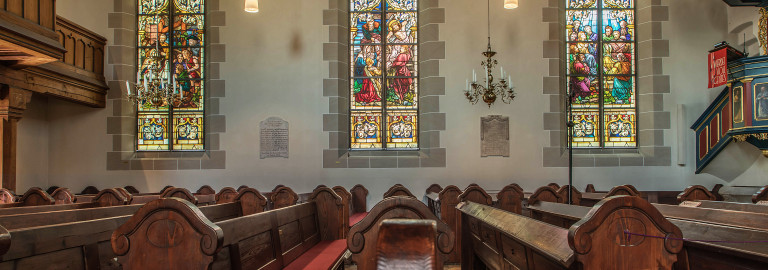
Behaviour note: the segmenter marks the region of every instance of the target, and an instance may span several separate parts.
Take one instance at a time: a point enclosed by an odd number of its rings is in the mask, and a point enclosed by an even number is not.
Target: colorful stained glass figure
[[[352,0],[350,1],[351,5],[351,11],[381,11],[381,0]]]
[[[572,120],[575,125],[573,129],[573,143],[574,147],[585,148],[595,148],[600,147],[600,138],[599,134],[600,130],[600,117],[599,111],[593,110],[584,111],[578,110],[580,111],[574,111]]]
[[[417,140],[418,134],[417,111],[392,111],[387,113],[387,144],[388,148],[399,149],[409,149],[418,148]]]
[[[597,8],[597,0],[566,0],[567,6],[567,8]]]
[[[138,104],[139,120],[139,140],[137,151],[204,150],[203,136],[204,132],[203,117],[205,94],[204,74],[205,58],[204,52],[205,30],[205,0],[138,0],[139,9],[138,22],[138,43],[137,49],[139,84],[151,83],[151,79],[160,79],[166,87],[173,88],[171,76],[175,79],[175,98],[171,104],[161,99],[152,100]],[[161,68],[159,74],[154,74],[153,66]],[[156,136],[158,129],[164,130],[162,137]],[[158,52],[162,58],[157,59]]]
[[[615,148],[638,147],[635,137],[636,123],[636,62],[634,0],[566,0],[566,12],[565,25],[568,86],[572,99],[575,114],[573,118],[576,123],[573,147],[592,148]],[[619,137],[631,133],[630,137]]]
[[[418,87],[418,25],[417,0],[350,0],[351,5],[350,24],[350,44],[350,106],[351,124],[350,149],[417,149]]]
[[[351,115],[351,133],[352,143],[351,148],[362,149],[378,149],[382,148],[381,112],[364,111],[362,112],[353,112]]]
[[[173,141],[175,150],[204,150],[203,115],[202,113],[192,113],[188,114],[174,114],[174,134]]]
[[[138,118],[138,150],[158,151],[159,150],[168,150],[168,117],[166,114],[140,114]]]
[[[613,110],[604,112],[605,124],[605,147],[624,148],[631,148],[636,147],[636,130],[635,109],[630,110],[614,111]]]

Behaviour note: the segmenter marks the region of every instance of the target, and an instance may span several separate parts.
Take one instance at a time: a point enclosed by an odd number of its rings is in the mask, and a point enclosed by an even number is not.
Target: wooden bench
[[[678,204],[686,201],[692,201],[713,200],[711,201],[718,200],[716,196],[704,187],[700,185],[692,185],[687,188],[677,196]]]
[[[301,269],[330,269],[340,265],[342,256],[346,249],[345,241],[341,238],[343,221],[341,217],[344,206],[340,197],[328,188],[318,188],[310,197],[309,202],[246,216],[214,221],[201,213],[197,207],[185,200],[167,199],[149,202],[112,234],[112,247],[123,269]]]
[[[424,269],[443,270],[442,262],[437,257],[437,246],[436,242],[437,234],[437,222],[432,220],[395,219],[388,219],[381,222],[377,243],[376,262],[377,270]]]
[[[506,186],[497,194],[497,208],[510,212],[518,214],[522,214],[523,204],[523,199],[525,198],[525,194],[522,188],[518,185],[513,183]]]
[[[664,216],[671,222],[680,228],[686,239],[726,241],[743,241],[768,239],[768,222],[766,215],[744,212],[699,208],[692,208],[662,204],[651,204]],[[768,243],[741,243],[685,241],[685,249],[680,258],[676,269],[761,269],[768,261]],[[592,209],[588,207],[560,204],[542,204],[531,206],[531,211],[537,211],[545,215],[550,215],[550,220],[561,219],[560,226],[577,223]]]
[[[688,201],[680,204],[680,206],[707,208],[716,209],[737,211],[757,213],[764,214],[768,214],[768,205],[762,205],[747,203],[726,202],[720,201]]]
[[[768,185],[763,187],[755,193],[752,197],[752,202],[756,204],[763,204],[768,205]]]
[[[426,205],[417,199],[407,196],[395,196],[385,199],[374,206],[365,218],[350,229],[349,236],[346,240],[349,250],[352,254],[350,258],[357,264],[359,270],[366,270],[376,269],[376,258],[378,238],[381,222],[388,219],[409,219],[432,220],[436,222],[437,230],[436,240],[438,253],[438,259],[441,263],[446,261],[448,254],[454,249],[455,237],[453,231],[449,228],[447,224],[438,219],[435,215],[431,213]]]
[[[44,212],[60,211],[78,209],[83,209],[101,207],[123,205],[128,204],[128,200],[119,192],[113,189],[104,189],[91,198],[91,202],[63,204],[54,204],[38,206],[0,208],[0,216],[24,214]]]
[[[58,218],[65,219],[60,224],[58,220],[46,221],[44,217],[31,220],[26,224],[15,229],[8,230],[12,239],[10,247],[0,260],[0,269],[38,269],[42,267],[52,267],[56,269],[122,269],[114,260],[115,256],[111,248],[110,238],[114,230],[129,219],[131,215],[124,215],[126,210],[136,207],[135,205],[41,213],[37,213],[32,215],[46,215],[50,219]],[[198,211],[212,220],[228,219],[246,214],[257,209],[258,203],[248,202],[257,197],[251,192],[243,193],[239,201],[231,203],[201,207]],[[99,216],[93,216],[95,212],[100,212]],[[45,225],[45,223],[58,223],[53,225]]]
[[[383,194],[383,198],[388,198],[394,196],[405,196],[409,197],[416,198],[407,188],[400,184],[395,184],[387,191]]]
[[[0,204],[0,208],[6,208],[21,207],[34,206],[51,205],[55,204],[55,200],[45,191],[37,187],[33,187],[28,190],[22,197],[15,202],[10,203]]]
[[[461,236],[467,240],[462,242],[462,269],[657,269],[671,269],[683,245],[682,241],[674,238],[682,238],[682,234],[677,227],[662,217],[660,213],[646,201],[638,197],[625,196],[606,199],[591,210],[585,218],[572,226],[569,230],[487,206],[470,202],[459,204],[462,226]],[[635,233],[660,237],[661,239],[626,234]]]

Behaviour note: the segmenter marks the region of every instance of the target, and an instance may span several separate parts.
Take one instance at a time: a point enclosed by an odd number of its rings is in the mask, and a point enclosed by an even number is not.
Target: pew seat
[[[350,216],[349,219],[349,227],[351,227],[353,226],[364,218],[368,213],[369,212],[365,212],[361,213],[356,213]]]
[[[343,257],[347,250],[346,239],[340,239],[336,240],[331,240],[321,241],[305,252],[294,261],[286,266],[284,269],[290,270],[309,269],[335,269],[343,263]]]

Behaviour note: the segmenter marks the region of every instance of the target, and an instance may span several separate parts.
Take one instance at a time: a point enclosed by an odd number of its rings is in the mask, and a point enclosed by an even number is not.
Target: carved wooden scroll
[[[453,232],[458,232],[458,212],[456,208],[460,201],[459,196],[463,193],[456,185],[449,185],[442,190],[439,194],[440,208],[440,219],[448,225]],[[455,248],[448,254],[448,262],[455,263],[460,262],[461,255],[460,252],[460,248]]]
[[[585,190],[585,192],[591,193],[595,193],[596,192],[595,188],[593,184],[588,184]]]
[[[293,205],[297,203],[298,199],[298,195],[290,188],[285,186],[279,188],[271,194],[270,199],[272,205],[272,209],[277,209]]]
[[[131,204],[133,199],[133,195],[127,190],[124,188],[119,187],[117,188],[113,188],[121,194],[127,199],[129,205],[130,204]]]
[[[638,196],[642,196],[641,192],[635,187],[634,186],[630,184],[625,184],[627,185],[623,185],[629,188],[634,191],[637,195]]]
[[[99,193],[99,189],[93,186],[88,186],[82,190],[80,194],[84,194],[84,195],[88,194],[92,194],[94,195]]]
[[[517,214],[522,214],[522,202],[524,198],[524,190],[517,184],[513,183],[506,186],[497,194],[498,203],[497,207],[500,209]]]
[[[323,184],[319,184],[321,185],[317,185],[313,191],[319,188],[326,188],[327,186]]]
[[[55,202],[54,204],[70,204],[74,203],[76,199],[74,195],[71,193],[69,189],[65,188],[58,188],[51,193],[51,197],[53,197]]]
[[[213,188],[208,185],[203,185],[197,190],[196,194],[205,195],[217,194],[216,193],[216,192]]]
[[[585,269],[672,269],[673,263],[677,261],[677,254],[682,250],[683,244],[681,230],[669,221],[652,205],[642,198],[635,196],[622,196],[603,200],[592,208],[586,216],[570,228],[568,236],[569,245],[574,251],[577,261],[581,262]],[[648,236],[653,236],[661,238],[652,238]]]
[[[560,187],[560,185],[556,183],[550,183],[546,185],[548,186],[554,189],[554,190],[558,190]]]
[[[538,189],[529,197],[528,201],[528,205],[532,205],[539,201],[554,202],[556,203],[560,201],[560,196],[556,190],[549,186],[543,186]]]
[[[426,193],[440,193],[438,192],[442,191],[442,187],[438,184],[432,184],[426,189]]]
[[[237,193],[235,193],[236,197],[232,200],[240,202],[241,208],[241,215],[244,216],[263,212],[267,204],[267,199],[257,190],[253,188],[246,188]],[[233,191],[235,189],[229,188]]]
[[[176,198],[168,198],[149,202],[135,213],[133,217],[113,232],[111,240],[113,250],[125,270],[152,269],[208,269],[214,257],[221,248],[224,236],[221,228],[211,222],[202,214],[198,208],[188,201]]]
[[[164,187],[163,187],[159,193],[161,194],[161,196],[165,194],[167,192],[174,188],[174,186],[168,185]]]
[[[437,221],[429,220],[392,219],[382,221],[377,240],[377,255],[376,262],[377,270],[400,269],[412,269],[417,266],[422,269],[443,269],[442,261],[437,258],[437,247],[435,241],[437,237],[436,233]]]
[[[0,188],[0,204],[5,204],[12,203],[16,202],[17,197],[13,191],[4,188]]]
[[[134,194],[138,194],[140,193],[138,189],[133,186],[129,185],[124,187],[129,193]]]
[[[407,188],[400,184],[395,184],[395,185],[391,187],[388,191],[384,193],[383,198],[388,198],[394,196],[405,196],[409,197],[416,198]]]
[[[357,184],[349,191],[352,195],[352,199],[351,203],[352,207],[352,214],[363,213],[367,212],[367,196],[369,192],[363,185]]]
[[[685,201],[706,200],[715,200],[717,199],[715,195],[711,193],[708,189],[700,185],[692,185],[687,188],[677,196],[678,203],[681,203]]]
[[[126,205],[130,203],[129,199],[125,197],[122,193],[115,189],[104,189],[94,196],[91,202],[98,202],[100,207],[113,206],[122,205]]]
[[[318,218],[317,222],[319,226],[318,230],[321,237],[320,241],[344,239],[346,228],[343,226],[348,222],[348,218],[344,222],[344,208],[347,207],[343,202],[342,198],[331,189],[326,187],[321,187],[316,189],[309,197],[309,201],[315,203],[317,208]]]
[[[282,187],[286,187],[284,185],[280,184],[276,185],[273,189],[272,192],[274,192],[278,189]]]
[[[476,184],[472,184],[467,187],[459,196],[459,201],[461,202],[465,201],[469,201],[481,204],[488,205],[493,205],[493,201],[492,197],[485,192],[486,191]]]
[[[604,197],[606,198],[608,197],[621,195],[632,196],[638,196],[639,198],[639,194],[632,189],[624,185],[619,185],[621,186],[616,186],[609,191]]]
[[[714,196],[715,195],[717,201],[724,201],[724,199],[722,195],[720,193],[720,189],[724,186],[721,184],[716,184],[713,188],[711,192]]]
[[[51,205],[55,203],[55,201],[49,194],[38,187],[31,187],[19,200],[19,206],[32,206]]]
[[[560,197],[560,203],[568,203],[568,190],[570,187],[572,194],[572,204],[575,205],[580,205],[582,196],[582,193],[578,191],[575,187],[572,187],[568,185],[565,185],[558,189],[557,192]]]
[[[349,236],[347,239],[348,248],[352,255],[351,259],[358,264],[358,269],[365,270],[376,269],[376,250],[379,231],[381,222],[387,219],[413,219],[432,220],[436,222],[437,226],[437,230],[436,243],[439,254],[439,259],[442,263],[446,259],[448,254],[454,249],[455,235],[448,225],[441,221],[433,214],[429,210],[425,204],[414,198],[402,196],[395,196],[383,200],[373,207],[368,215],[350,229]]]
[[[238,192],[244,189],[248,188],[250,187],[246,185],[243,185],[239,186],[237,190]],[[273,191],[274,193],[274,190]]]
[[[225,187],[220,190],[220,192],[216,194],[215,199],[217,204],[232,202],[233,202],[238,195],[238,193],[234,188],[230,187]]]
[[[347,234],[350,224],[349,225],[350,220],[349,220],[351,208],[350,210],[350,204],[352,196],[344,187],[340,186],[336,186],[332,188],[336,194],[342,198],[342,202],[344,206],[343,213],[343,227],[345,228],[344,233],[342,238],[346,238]]]
[[[761,189],[752,196],[752,201],[753,203],[757,203],[761,201],[768,201],[768,185],[761,188]]]
[[[186,189],[184,188],[173,188],[166,190],[161,197],[164,198],[169,198],[173,197],[183,199],[188,201],[194,204],[197,204],[198,202],[197,198]]]

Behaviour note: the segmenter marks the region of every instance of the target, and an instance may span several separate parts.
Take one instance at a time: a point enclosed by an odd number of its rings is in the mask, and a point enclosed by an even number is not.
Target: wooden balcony
[[[58,41],[55,31],[56,25],[55,0],[0,0],[0,60],[4,65],[13,67],[17,69],[56,61],[64,56],[65,49]]]

